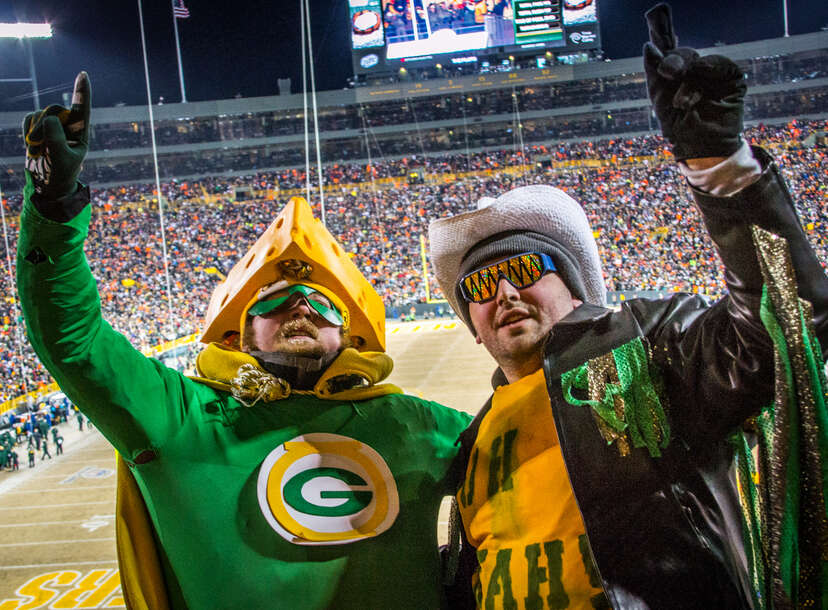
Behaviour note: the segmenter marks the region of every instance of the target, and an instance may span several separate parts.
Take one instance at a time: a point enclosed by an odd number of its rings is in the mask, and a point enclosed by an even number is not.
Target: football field
[[[38,451],[35,468],[28,468],[25,446],[19,446],[20,470],[16,472],[0,472],[0,610],[69,609],[113,608],[124,607],[119,584],[115,547],[115,451],[95,428],[79,430],[74,417],[59,427],[65,440],[63,456],[55,456],[54,444],[50,444],[52,459],[42,460]],[[387,328],[387,350],[396,363],[390,380],[408,393],[439,402],[474,414],[491,392],[489,381],[495,365],[482,346],[476,345],[471,335],[461,322],[448,319],[392,324]],[[445,502],[438,527],[445,532],[447,512]]]

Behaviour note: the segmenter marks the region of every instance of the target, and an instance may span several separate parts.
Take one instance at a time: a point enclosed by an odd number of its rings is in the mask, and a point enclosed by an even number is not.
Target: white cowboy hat
[[[531,185],[514,189],[496,198],[481,198],[477,210],[431,221],[429,228],[430,256],[435,269],[438,283],[455,312],[461,312],[456,289],[462,262],[471,249],[480,242],[499,233],[514,231],[527,231],[550,237],[579,262],[585,301],[600,306],[606,306],[606,290],[597,245],[583,209],[574,199],[559,189],[545,185]]]

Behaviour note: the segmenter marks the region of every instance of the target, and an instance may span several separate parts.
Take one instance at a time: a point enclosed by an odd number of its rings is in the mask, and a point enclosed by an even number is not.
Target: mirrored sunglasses
[[[259,301],[248,310],[248,314],[252,316],[261,316],[271,313],[288,302],[294,303],[299,299],[304,299],[312,310],[334,326],[342,326],[344,322],[342,314],[325,295],[310,287],[300,284],[289,286],[280,296],[271,299]]]
[[[459,282],[461,294],[466,301],[472,303],[482,303],[493,299],[496,295],[498,283],[501,278],[505,279],[513,286],[518,289],[527,288],[535,283],[548,272],[553,272],[557,270],[550,256],[540,253],[523,253],[489,264],[466,275]]]

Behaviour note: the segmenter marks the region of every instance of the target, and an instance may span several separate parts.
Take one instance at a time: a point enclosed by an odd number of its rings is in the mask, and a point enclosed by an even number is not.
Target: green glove
[[[89,121],[91,104],[89,79],[86,72],[79,72],[75,81],[71,110],[57,105],[51,105],[44,109],[26,116],[23,123],[23,133],[26,145],[26,169],[31,179],[36,194],[46,200],[53,201],[75,193],[78,187],[78,178],[82,163],[88,151],[89,139]]]
[[[646,12],[651,41],[644,45],[644,65],[649,96],[664,136],[673,145],[673,152],[677,160],[708,157],[729,157],[741,147],[746,86],[742,71],[732,60],[721,55],[700,56],[695,50],[685,47],[677,47],[677,39],[673,30],[670,6],[662,3]]]

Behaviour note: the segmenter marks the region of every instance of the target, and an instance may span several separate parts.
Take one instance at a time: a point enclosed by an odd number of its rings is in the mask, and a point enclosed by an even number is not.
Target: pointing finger
[[[89,121],[91,106],[91,89],[88,75],[85,71],[81,71],[77,76],[75,82],[72,100],[72,105],[66,125],[67,134],[69,139],[84,144],[88,143],[89,125]]]
[[[677,39],[673,28],[671,8],[669,4],[664,3],[660,3],[645,13],[649,31],[650,39],[654,46],[664,54],[676,48],[677,44]]]

